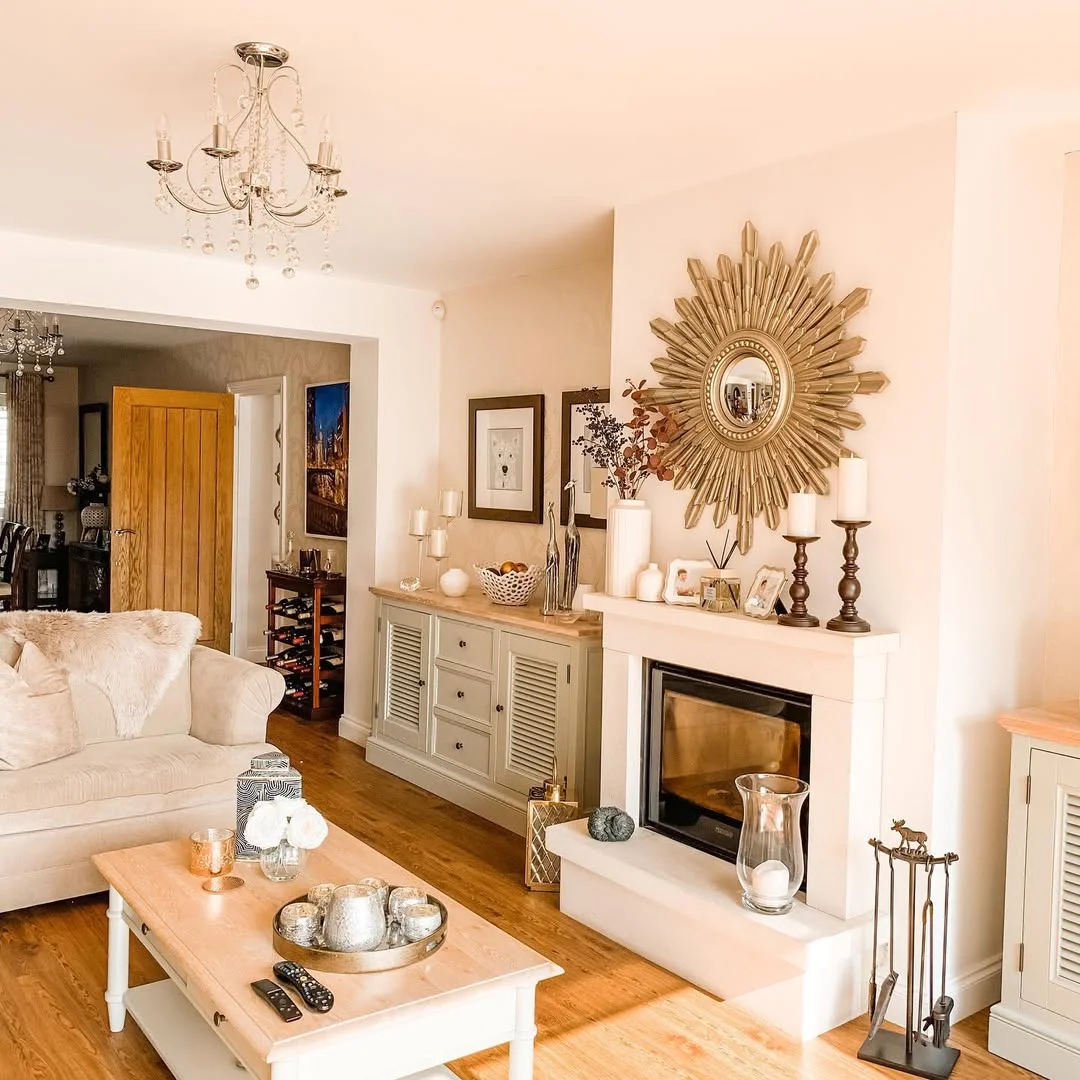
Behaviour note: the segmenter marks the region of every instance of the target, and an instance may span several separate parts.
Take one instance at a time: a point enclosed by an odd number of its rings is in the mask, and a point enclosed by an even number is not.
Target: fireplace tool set
[[[960,1051],[948,1046],[954,1000],[946,994],[947,954],[951,864],[959,859],[953,852],[937,857],[927,852],[927,834],[907,828],[904,819],[893,821],[893,829],[900,834],[901,842],[892,848],[876,838],[869,841],[875,860],[875,898],[873,932],[873,954],[869,985],[868,1015],[870,1024],[868,1036],[857,1054],[860,1059],[931,1080],[943,1080],[950,1075]],[[905,1031],[883,1031],[883,1025],[899,976],[894,958],[896,863],[907,865],[907,950]],[[887,863],[889,920],[889,973],[878,983],[878,933],[883,859]],[[940,957],[936,945],[934,888],[943,879]],[[919,946],[918,971],[916,979],[916,941]]]

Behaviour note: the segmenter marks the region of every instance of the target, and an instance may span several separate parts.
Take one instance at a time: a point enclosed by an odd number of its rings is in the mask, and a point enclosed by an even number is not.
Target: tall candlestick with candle
[[[448,532],[446,528],[433,528],[430,533],[428,540],[428,557],[436,563],[436,571],[435,578],[436,582],[442,577],[442,562],[447,559]]]
[[[859,568],[857,562],[859,552],[857,530],[869,526],[868,511],[868,477],[866,459],[855,457],[840,458],[837,500],[837,516],[833,523],[845,530],[843,574],[838,586],[838,592],[842,602],[840,613],[826,623],[829,630],[850,633],[865,633],[871,630],[869,622],[859,616],[856,603],[861,593],[861,586],[857,574]]]
[[[791,627],[813,628],[819,626],[819,619],[808,612],[806,602],[811,594],[807,582],[807,546],[818,539],[816,524],[816,494],[803,492],[790,495],[788,506],[788,529],[783,538],[795,544],[793,581],[789,591],[792,602],[791,610],[778,618],[778,624]]]
[[[408,533],[418,541],[418,567],[417,574],[413,577],[403,577],[399,583],[401,590],[411,592],[420,589],[422,580],[423,554],[424,541],[430,533],[430,512],[423,508],[419,508],[410,512]]]

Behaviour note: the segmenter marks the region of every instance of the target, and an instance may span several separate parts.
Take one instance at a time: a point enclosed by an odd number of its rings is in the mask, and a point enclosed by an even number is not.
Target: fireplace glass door
[[[645,822],[649,827],[734,861],[742,819],[742,805],[734,780],[743,773],[775,773],[809,779],[810,698],[804,695],[654,663],[651,668],[646,756],[647,761]]]

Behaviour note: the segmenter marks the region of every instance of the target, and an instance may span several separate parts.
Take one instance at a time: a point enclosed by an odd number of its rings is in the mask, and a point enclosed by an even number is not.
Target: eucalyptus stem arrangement
[[[606,470],[603,486],[617,490],[620,499],[635,500],[643,484],[651,475],[664,482],[673,479],[674,471],[664,460],[665,454],[679,426],[668,405],[652,403],[644,379],[637,383],[627,378],[627,385],[620,396],[630,399],[633,408],[630,419],[623,421],[613,416],[599,398],[587,401],[579,406],[585,420],[585,433],[573,440],[573,445],[582,447],[595,466]],[[586,394],[597,394],[597,387],[583,389]]]

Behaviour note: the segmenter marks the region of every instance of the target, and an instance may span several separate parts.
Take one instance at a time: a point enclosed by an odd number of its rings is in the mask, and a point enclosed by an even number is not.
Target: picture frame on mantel
[[[469,399],[468,517],[475,519],[542,525],[544,514],[544,394]]]
[[[564,526],[568,524],[570,494],[566,487],[572,478],[576,482],[576,503],[575,522],[578,527],[606,529],[606,517],[608,489],[599,484],[599,471],[591,465],[591,459],[583,446],[574,446],[574,440],[585,434],[585,415],[580,406],[590,403],[609,404],[610,392],[608,388],[567,391],[562,394],[561,458],[560,488],[561,496],[560,523]]]

